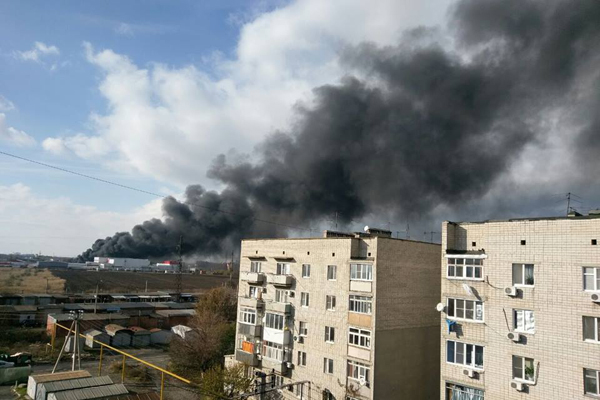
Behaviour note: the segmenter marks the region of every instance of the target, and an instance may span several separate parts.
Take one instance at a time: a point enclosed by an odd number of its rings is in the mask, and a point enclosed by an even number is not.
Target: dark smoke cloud
[[[427,215],[439,205],[457,209],[484,196],[526,147],[544,143],[546,132],[542,129],[547,113],[559,107],[570,108],[577,119],[576,128],[565,134],[576,135],[577,152],[598,169],[600,119],[598,115],[600,79],[600,2],[593,0],[564,1],[464,0],[454,5],[450,23],[454,48],[444,48],[435,30],[421,28],[408,32],[397,46],[383,48],[367,43],[344,50],[340,60],[354,72],[339,83],[314,89],[314,103],[297,106],[297,123],[286,132],[275,132],[258,147],[259,162],[229,160],[223,155],[216,158],[208,174],[227,188],[220,193],[204,191],[200,186],[189,186],[183,203],[168,197],[163,206],[165,221],[151,220],[133,228],[132,233],[121,233],[97,242],[81,256],[86,259],[98,255],[156,257],[172,254],[180,234],[185,236],[187,254],[213,255],[233,246],[243,237],[286,234],[284,228],[257,222],[256,217],[304,227],[336,212],[346,224],[366,215]],[[202,207],[218,208],[231,214],[214,213]]]

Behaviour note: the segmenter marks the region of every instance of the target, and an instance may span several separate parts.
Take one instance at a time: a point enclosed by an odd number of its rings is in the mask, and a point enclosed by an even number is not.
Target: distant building
[[[34,264],[34,266],[38,268],[51,269],[57,269],[68,268],[69,264],[70,263],[58,261],[40,261]]]

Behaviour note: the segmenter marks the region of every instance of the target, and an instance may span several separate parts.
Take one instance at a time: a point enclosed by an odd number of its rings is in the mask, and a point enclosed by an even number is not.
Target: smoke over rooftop
[[[237,246],[242,237],[281,236],[289,231],[284,225],[308,227],[336,212],[344,224],[368,215],[385,214],[389,219],[418,215],[426,220],[436,208],[460,210],[484,198],[525,151],[546,146],[551,134],[547,121],[559,114],[561,135],[573,139],[575,157],[593,171],[599,172],[600,100],[600,3],[593,0],[570,1],[462,0],[453,7],[449,22],[451,35],[442,37],[438,29],[419,28],[405,33],[397,46],[381,48],[368,43],[342,50],[339,60],[354,72],[339,82],[314,88],[314,103],[297,105],[295,123],[286,131],[272,133],[257,149],[258,160],[217,156],[207,174],[225,187],[220,193],[189,185],[182,202],[170,197],[163,202],[164,220],[150,220],[134,227],[132,231],[97,240],[81,257],[87,259],[96,256],[162,257],[172,255],[181,234],[185,240],[184,252],[189,255],[212,256]],[[256,219],[274,221],[282,225],[264,223]]]

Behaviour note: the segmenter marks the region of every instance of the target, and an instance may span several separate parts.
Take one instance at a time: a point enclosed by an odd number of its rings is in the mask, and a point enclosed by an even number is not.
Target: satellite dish
[[[443,312],[445,307],[443,303],[438,303],[435,308],[439,312]]]
[[[294,336],[293,339],[295,341],[299,340],[298,339],[298,336]]]
[[[471,287],[465,283],[464,285],[463,283],[463,288],[467,294],[473,296],[474,294]]]
[[[359,384],[362,386],[365,386],[366,382],[365,378],[363,377],[362,376],[359,380]]]
[[[364,231],[367,232],[368,232],[369,228],[369,226],[367,225],[364,227]]]

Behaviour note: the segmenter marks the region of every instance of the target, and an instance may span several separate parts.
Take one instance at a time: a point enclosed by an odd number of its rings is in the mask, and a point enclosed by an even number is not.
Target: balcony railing
[[[236,349],[235,357],[237,361],[253,367],[258,366],[259,362],[257,354],[247,352],[241,349]]]
[[[288,369],[288,365],[292,366],[290,362],[281,361],[264,357],[262,359],[262,368],[265,370],[273,370],[278,373],[282,374],[286,373]]]
[[[276,286],[289,287],[294,283],[294,277],[291,275],[286,275],[268,274],[267,277],[267,282]]]
[[[263,283],[265,278],[265,274],[258,272],[254,272],[244,271],[240,273],[240,277],[241,281],[243,281],[254,284],[261,284]]]
[[[264,306],[265,302],[261,299],[259,299],[251,297],[241,297],[240,296],[239,301],[241,307],[246,307],[256,309],[262,309]]]
[[[266,311],[270,311],[279,313],[290,314],[292,309],[292,307],[291,303],[285,302],[285,303],[273,301],[268,301],[266,302],[265,303],[265,307]]]
[[[238,333],[243,335],[250,336],[258,337],[261,336],[262,332],[262,326],[260,325],[252,325],[244,323],[238,323]]]

